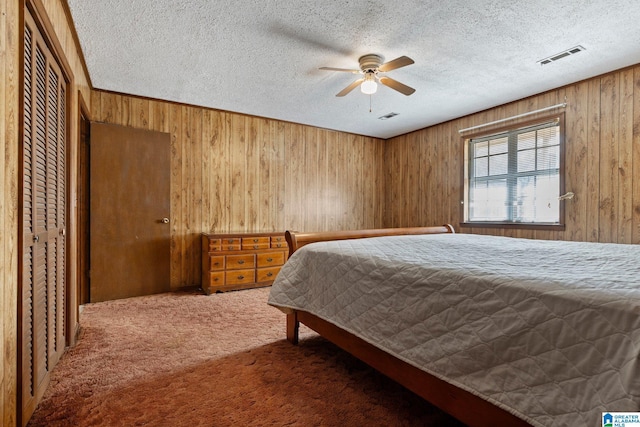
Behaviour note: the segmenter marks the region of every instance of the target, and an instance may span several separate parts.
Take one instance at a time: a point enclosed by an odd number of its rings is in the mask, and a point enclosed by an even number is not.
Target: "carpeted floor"
[[[462,426],[457,422],[306,328],[301,328],[301,341],[297,347],[285,341],[285,318],[281,312],[266,304],[269,287],[208,296],[195,292],[172,293],[85,305],[81,314],[81,337],[79,343],[65,354],[53,372],[50,386],[28,426],[340,426]]]

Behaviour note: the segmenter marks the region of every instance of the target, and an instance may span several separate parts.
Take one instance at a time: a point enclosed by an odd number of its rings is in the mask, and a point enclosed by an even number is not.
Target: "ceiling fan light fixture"
[[[335,96],[339,97],[343,97],[359,86],[364,94],[371,95],[377,92],[377,86],[378,82],[407,96],[414,93],[415,89],[401,83],[387,76],[380,76],[379,73],[384,73],[413,64],[414,62],[411,58],[404,56],[400,57],[382,64],[383,57],[375,54],[370,54],[359,57],[360,70],[330,67],[320,67],[321,70],[346,72],[358,74],[363,76],[354,81]]]
[[[372,73],[368,73],[365,75],[365,79],[361,84],[361,92],[368,95],[374,94],[377,90],[377,84],[375,80],[374,76]]]

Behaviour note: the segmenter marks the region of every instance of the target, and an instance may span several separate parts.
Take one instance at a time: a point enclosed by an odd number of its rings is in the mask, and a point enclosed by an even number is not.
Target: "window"
[[[465,225],[547,225],[558,226],[563,224],[563,211],[559,196],[564,193],[563,182],[563,115],[545,119],[516,129],[503,130],[489,135],[480,135],[466,140],[465,154],[464,217]]]

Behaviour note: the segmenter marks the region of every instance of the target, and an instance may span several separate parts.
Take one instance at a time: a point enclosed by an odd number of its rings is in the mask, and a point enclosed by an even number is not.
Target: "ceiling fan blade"
[[[409,65],[413,64],[414,62],[412,59],[406,56],[402,56],[390,61],[383,64],[379,67],[379,71],[386,72],[399,68]]]
[[[334,71],[347,72],[348,72],[356,74],[360,73],[360,70],[350,69],[339,68],[329,67],[321,67],[318,69],[323,70]]]
[[[364,81],[364,77],[355,81],[348,86],[336,95],[336,97],[342,97],[346,95],[358,86]]]
[[[415,89],[388,77],[380,77],[379,79],[380,83],[393,89],[407,96],[412,95],[415,91]]]

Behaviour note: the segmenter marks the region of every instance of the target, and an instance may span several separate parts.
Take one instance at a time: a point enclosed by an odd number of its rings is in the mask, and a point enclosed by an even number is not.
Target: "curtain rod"
[[[564,108],[568,105],[565,101],[564,103],[558,104],[533,111],[494,121],[487,123],[467,128],[459,130],[458,132],[461,133],[472,130],[500,123],[511,120],[546,111],[557,108]]]

